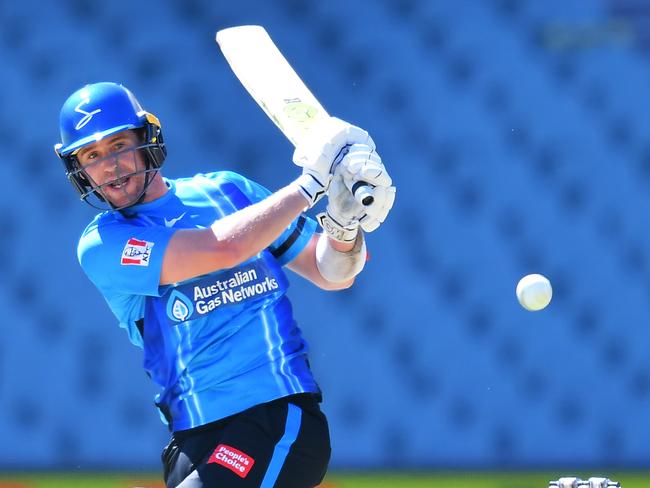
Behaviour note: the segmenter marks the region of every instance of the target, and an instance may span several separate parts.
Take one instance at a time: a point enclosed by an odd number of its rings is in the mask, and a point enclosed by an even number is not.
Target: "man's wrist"
[[[297,186],[299,191],[307,201],[308,207],[312,207],[317,202],[325,195],[329,183],[329,179],[326,181],[322,181],[322,176],[320,179],[318,176],[307,173],[303,173],[292,183]]]
[[[359,230],[359,224],[357,221],[344,225],[337,221],[330,213],[326,211],[317,215],[316,217],[321,227],[330,239],[342,243],[354,243]]]

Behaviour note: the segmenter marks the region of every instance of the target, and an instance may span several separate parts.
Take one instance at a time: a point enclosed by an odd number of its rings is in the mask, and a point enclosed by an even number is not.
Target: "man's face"
[[[140,198],[145,182],[145,173],[140,172],[146,168],[141,152],[133,149],[142,144],[137,133],[132,130],[126,130],[105,138],[99,141],[83,147],[76,155],[81,166],[89,179],[91,184],[101,196],[116,208],[122,208],[132,205]]]

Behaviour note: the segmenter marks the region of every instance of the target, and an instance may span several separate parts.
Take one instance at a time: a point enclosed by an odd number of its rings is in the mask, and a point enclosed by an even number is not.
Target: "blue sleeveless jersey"
[[[316,222],[304,215],[295,220],[270,247],[240,265],[172,285],[160,286],[159,280],[165,248],[175,231],[182,228],[207,228],[217,219],[265,198],[270,192],[261,186],[233,172],[216,172],[183,179],[165,180],[170,191],[155,201],[131,207],[129,213],[105,212],[98,215],[84,231],[78,246],[78,258],[85,272],[103,295],[132,342],[144,349],[144,369],[163,390],[156,397],[157,404],[174,430],[183,430],[206,424],[244,410],[252,406],[295,393],[320,392],[307,362],[307,345],[293,318],[291,305],[286,295],[288,281],[281,267],[296,257],[309,241],[316,228]]]

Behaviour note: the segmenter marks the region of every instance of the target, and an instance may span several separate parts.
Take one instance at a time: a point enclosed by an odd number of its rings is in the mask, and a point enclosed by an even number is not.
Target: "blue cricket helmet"
[[[76,152],[83,147],[119,132],[131,129],[143,129],[144,135],[143,145],[138,148],[144,150],[149,169],[156,169],[161,166],[166,156],[166,150],[159,121],[154,115],[145,111],[130,90],[120,84],[109,82],[101,82],[87,85],[73,93],[65,102],[60,113],[60,128],[61,142],[55,145],[55,152],[63,160],[68,178],[81,195],[84,200],[92,193],[92,188],[75,156]]]

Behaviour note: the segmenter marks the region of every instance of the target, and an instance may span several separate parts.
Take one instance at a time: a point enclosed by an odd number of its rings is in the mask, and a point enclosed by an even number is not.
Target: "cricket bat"
[[[254,25],[247,25],[223,29],[217,32],[216,41],[229,65],[241,83],[251,96],[295,147],[303,141],[310,129],[318,120],[329,117],[328,114],[297,74],[279,50],[263,27]],[[359,181],[354,183],[350,189],[359,203],[366,206],[372,204],[374,200],[372,186],[365,182]]]

